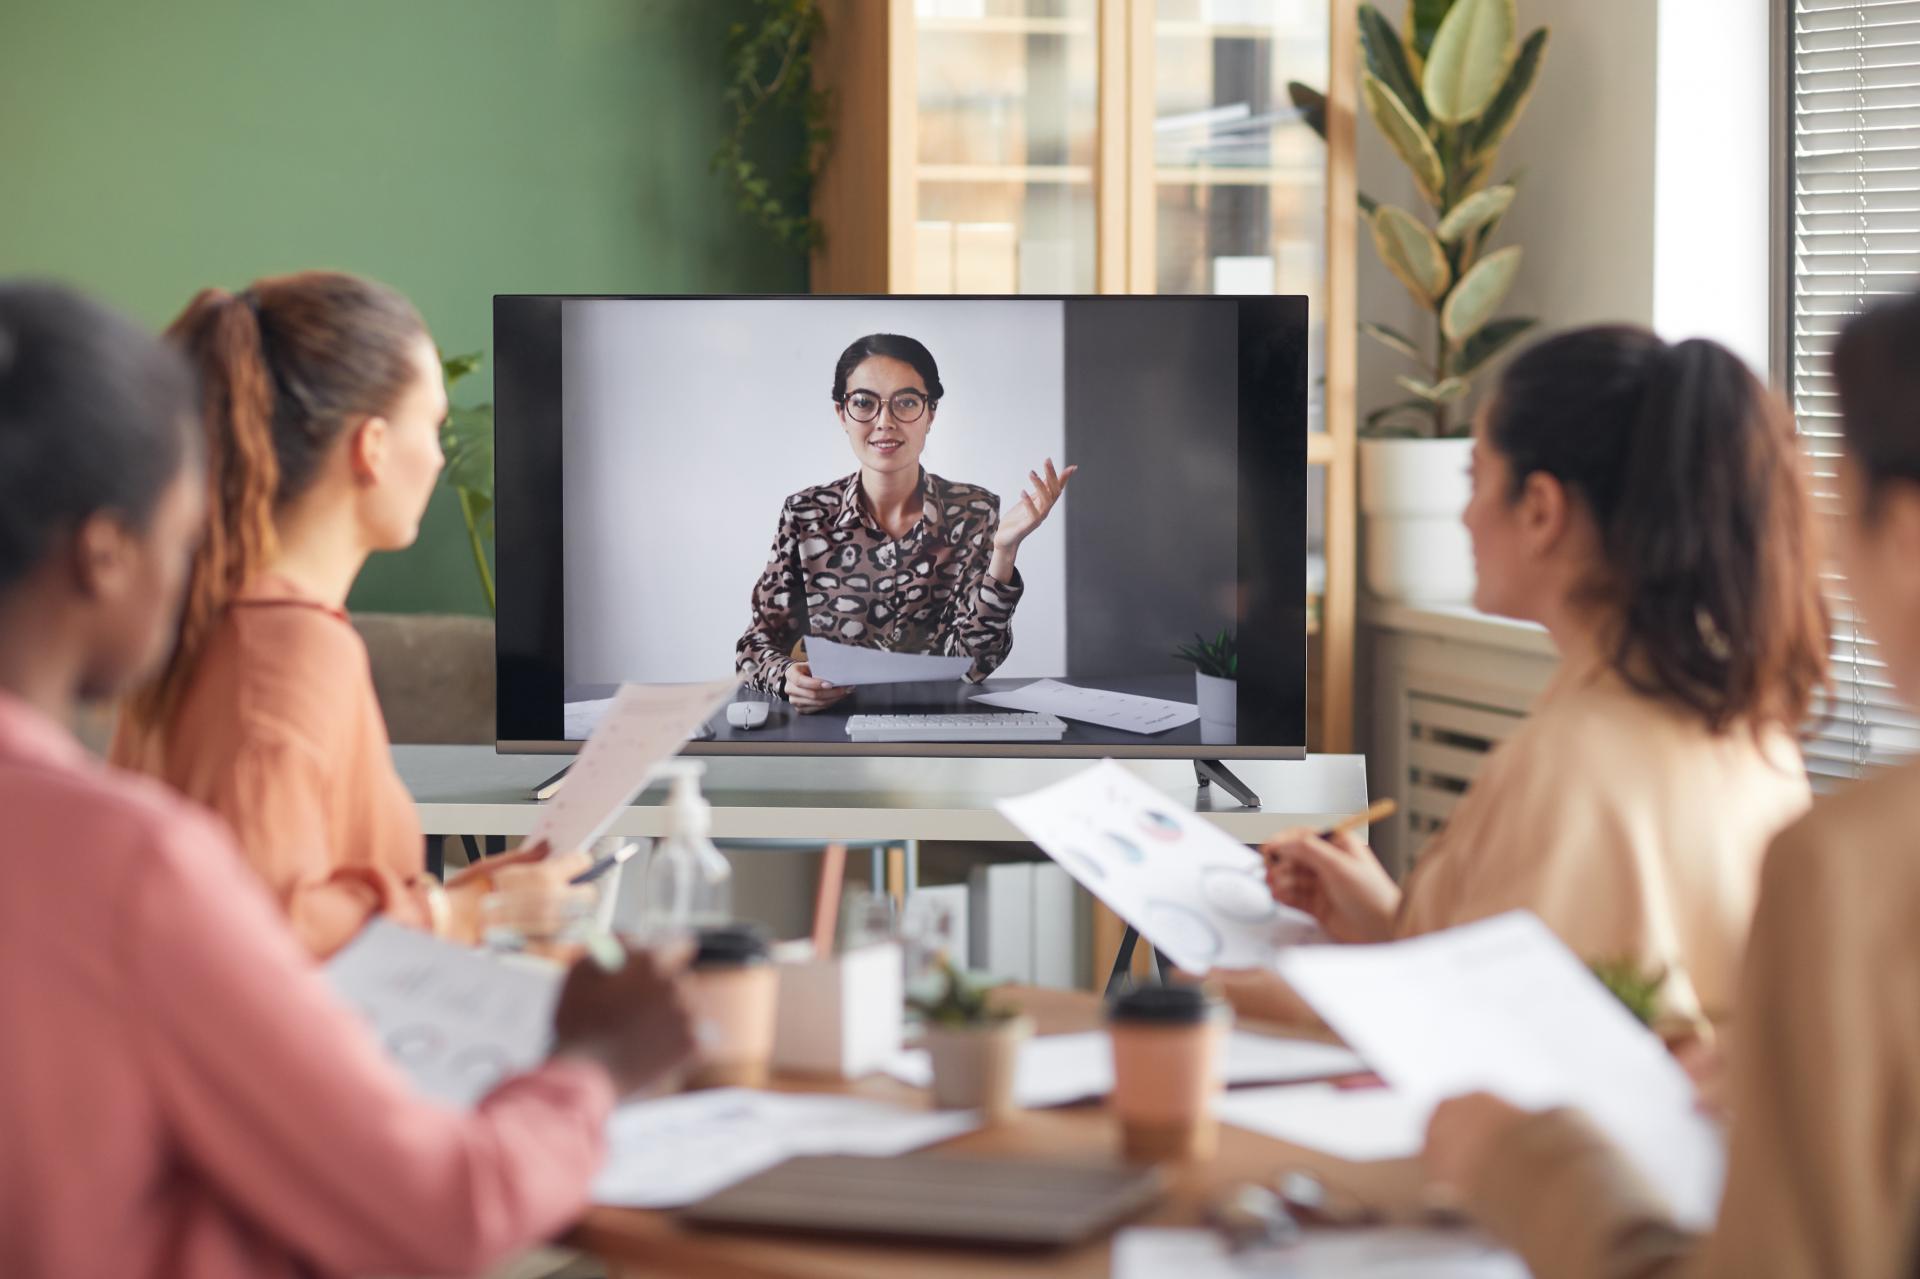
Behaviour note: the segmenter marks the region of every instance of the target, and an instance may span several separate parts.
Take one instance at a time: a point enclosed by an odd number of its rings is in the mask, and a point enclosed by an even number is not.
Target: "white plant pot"
[[[1226,727],[1237,727],[1237,681],[1196,673],[1196,699],[1202,723]]]
[[[1470,478],[1471,438],[1437,440],[1369,439],[1360,441],[1360,506],[1366,522],[1365,575],[1367,588],[1382,600],[1446,605],[1470,601],[1475,586],[1470,538],[1461,520],[1471,496]]]

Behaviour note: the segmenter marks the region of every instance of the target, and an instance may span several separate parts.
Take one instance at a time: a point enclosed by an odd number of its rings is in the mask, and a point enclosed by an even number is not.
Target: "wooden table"
[[[1111,1239],[1064,1251],[1018,1252],[861,1242],[793,1235],[741,1234],[698,1230],[680,1225],[669,1212],[597,1207],[585,1218],[568,1242],[605,1260],[613,1277],[663,1276],[690,1279],[941,1279],[951,1276],[1046,1275],[1105,1279],[1110,1269]],[[1419,1173],[1413,1161],[1355,1164],[1223,1125],[1217,1158],[1197,1165],[1168,1165],[1169,1193],[1156,1208],[1129,1224],[1163,1226],[1198,1226],[1207,1204],[1238,1183],[1269,1179],[1282,1169],[1305,1168],[1397,1215],[1410,1212],[1418,1202]],[[939,1151],[966,1154],[1119,1162],[1117,1125],[1101,1103],[1024,1112],[1010,1124],[978,1131],[936,1147]],[[1038,1033],[1065,1033],[1096,1028],[1100,1014],[1100,1000],[1087,993],[1013,988],[1007,996],[1034,1016]],[[784,1082],[776,1086],[795,1091],[832,1091],[924,1107],[925,1092],[876,1077],[843,1086]]]

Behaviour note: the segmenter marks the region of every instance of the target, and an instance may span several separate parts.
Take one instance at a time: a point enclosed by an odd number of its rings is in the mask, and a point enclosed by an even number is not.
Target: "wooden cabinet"
[[[1317,602],[1310,740],[1316,751],[1350,750],[1356,553],[1353,280],[1357,224],[1354,178],[1355,0],[827,0],[827,27],[815,71],[832,95],[833,147],[814,199],[826,236],[812,263],[812,289],[822,293],[1305,293],[1312,317],[1311,461],[1323,476],[1325,587]],[[1286,85],[1295,80],[1327,88],[1327,139],[1323,142],[1292,107]]]

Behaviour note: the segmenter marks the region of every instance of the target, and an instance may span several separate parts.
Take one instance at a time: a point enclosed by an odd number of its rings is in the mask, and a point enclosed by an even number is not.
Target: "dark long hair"
[[[351,422],[390,411],[416,375],[412,348],[427,329],[408,299],[386,286],[337,272],[307,272],[259,280],[240,295],[209,287],[196,296],[165,332],[199,373],[210,479],[207,529],[192,567],[175,650],[159,676],[126,703],[127,726],[141,734],[164,724],[198,661],[206,639],[229,602],[274,552],[274,513],[309,489],[325,456]]]
[[[1485,436],[1510,465],[1516,487],[1535,471],[1551,475],[1585,502],[1600,530],[1604,568],[1588,589],[1619,616],[1611,664],[1632,688],[1683,704],[1717,732],[1737,723],[1799,727],[1827,673],[1828,619],[1817,576],[1819,559],[1789,413],[1736,356],[1715,342],[1697,339],[1670,345],[1646,330],[1623,325],[1572,330],[1534,344],[1507,367],[1491,401]]]
[[[908,364],[924,382],[929,403],[936,407],[945,393],[934,357],[925,345],[910,336],[877,332],[860,338],[847,347],[836,364],[832,397],[836,405],[845,401],[847,377],[866,359],[876,356],[896,359]]]
[[[1920,294],[1912,294],[1874,307],[1846,323],[1834,348],[1832,366],[1837,385],[1845,450],[1859,465],[1867,485],[1865,517],[1870,521],[1877,514],[1879,500],[1888,485],[1899,482],[1920,484]]]
[[[144,530],[162,494],[193,455],[193,381],[183,361],[134,321],[65,287],[43,283],[0,283],[0,591],[8,590],[40,564],[60,539],[100,512],[112,512],[133,529]]]

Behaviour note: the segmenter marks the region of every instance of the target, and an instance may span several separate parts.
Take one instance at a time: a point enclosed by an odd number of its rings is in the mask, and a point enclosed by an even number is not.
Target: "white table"
[[[708,757],[704,790],[713,807],[713,837],[722,840],[941,840],[977,842],[1025,842],[1025,837],[992,806],[996,800],[1034,790],[1089,766],[1086,760],[748,758]],[[1293,761],[1233,761],[1228,767],[1262,797],[1262,809],[1242,808],[1217,787],[1199,790],[1190,761],[1124,761],[1124,765],[1238,839],[1254,844],[1283,826],[1321,826],[1367,807],[1364,757],[1344,754]],[[564,756],[499,754],[484,746],[400,746],[393,748],[400,773],[415,799],[427,834],[525,835],[535,822],[531,790],[565,763]],[[616,821],[609,834],[658,837],[667,832],[662,788],[651,788]]]

